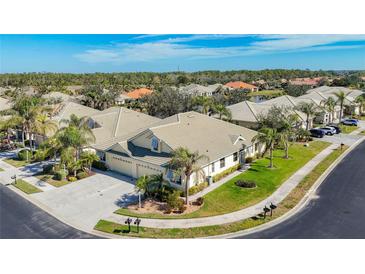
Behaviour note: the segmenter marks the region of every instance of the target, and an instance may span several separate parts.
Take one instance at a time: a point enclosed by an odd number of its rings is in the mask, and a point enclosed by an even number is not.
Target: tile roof
[[[145,88],[139,88],[125,94],[127,96],[134,99],[138,99],[146,95],[148,95],[152,93],[153,93],[153,91],[149,89]]]
[[[237,81],[233,82],[229,82],[224,85],[227,86],[231,88],[238,89],[253,89],[257,88],[256,86],[240,81]]]

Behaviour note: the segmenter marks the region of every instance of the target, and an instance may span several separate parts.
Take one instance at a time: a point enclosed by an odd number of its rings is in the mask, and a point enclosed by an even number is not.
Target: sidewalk
[[[160,228],[186,228],[206,226],[217,225],[234,222],[249,218],[258,214],[262,213],[263,207],[268,206],[270,203],[277,204],[281,202],[301,181],[306,175],[314,169],[316,165],[320,163],[325,158],[335,149],[340,145],[336,144],[332,144],[321,152],[296,172],[285,182],[270,196],[256,205],[234,212],[222,215],[201,218],[183,219],[147,219],[141,218],[141,226],[145,227]],[[113,214],[105,219],[117,223],[123,223],[129,217],[116,214]]]

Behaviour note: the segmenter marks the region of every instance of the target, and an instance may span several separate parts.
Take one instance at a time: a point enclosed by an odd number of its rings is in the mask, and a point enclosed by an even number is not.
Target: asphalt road
[[[47,239],[76,239],[85,238],[89,239],[93,238],[97,238],[96,236],[82,232],[67,225],[61,222],[47,213],[23,198],[8,188],[0,184],[0,239],[38,239],[42,238]]]
[[[329,175],[316,192],[315,199],[312,199],[305,208],[289,219],[273,227],[260,232],[255,233],[237,238],[264,238],[268,239],[275,238],[290,238],[288,239],[303,238],[346,238],[365,238],[365,142],[362,142],[356,149],[349,153],[333,171]]]

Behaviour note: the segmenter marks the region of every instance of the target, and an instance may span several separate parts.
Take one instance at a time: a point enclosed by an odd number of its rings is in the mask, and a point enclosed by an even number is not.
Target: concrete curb
[[[264,224],[245,230],[232,233],[218,235],[214,236],[206,237],[201,237],[205,239],[224,238],[232,238],[240,236],[244,236],[265,230],[275,226],[290,218],[301,211],[308,203],[312,198],[319,187],[325,180],[327,177],[340,162],[353,150],[360,144],[365,140],[365,137],[363,137],[357,141],[343,153],[340,157],[335,160],[317,180],[312,186],[309,190],[295,207],[283,215],[274,220]]]

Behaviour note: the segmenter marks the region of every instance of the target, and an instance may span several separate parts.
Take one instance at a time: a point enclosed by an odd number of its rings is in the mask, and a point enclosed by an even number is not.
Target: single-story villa
[[[144,96],[149,95],[153,93],[153,90],[152,90],[145,88],[138,88],[140,89],[136,89],[125,94],[125,95],[134,100],[137,100]]]
[[[209,160],[203,160],[200,164],[205,176],[197,176],[194,174],[190,179],[190,187],[216,175],[233,167],[237,167],[240,163],[244,163],[246,157],[253,156],[263,151],[263,145],[252,142],[253,137],[257,135],[256,131],[213,118],[196,112],[191,111],[174,115],[159,121],[148,127],[141,130],[137,130],[133,133],[117,138],[118,140],[113,142],[109,141],[105,144],[96,145],[94,148],[105,151],[105,163],[112,170],[134,178],[144,175],[161,174],[177,188],[183,188],[182,177],[169,168],[169,161],[171,160],[173,151],[179,147],[183,147],[188,149],[192,152],[198,151],[199,154],[207,156]]]
[[[287,103],[283,102],[275,102],[277,103],[271,102],[270,104],[266,104],[267,101],[262,103],[256,103],[249,101],[242,101],[242,102],[228,106],[227,108],[231,111],[232,118],[232,122],[236,124],[241,126],[246,127],[253,129],[259,129],[260,116],[265,115],[270,112],[274,104],[275,105],[280,107],[286,105],[291,113],[297,115],[299,122],[299,126],[305,128],[306,124],[306,115],[303,113],[295,109]]]
[[[189,84],[191,85],[184,86],[179,88],[179,91],[183,94],[189,96],[211,96],[215,93],[221,88],[224,86],[220,84],[216,84],[205,86],[197,84]]]

